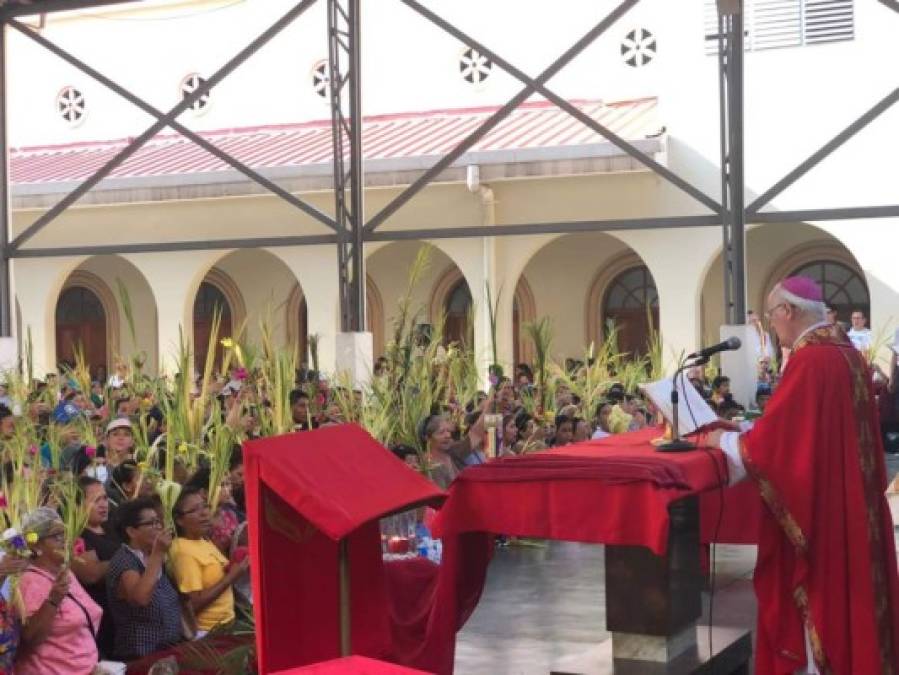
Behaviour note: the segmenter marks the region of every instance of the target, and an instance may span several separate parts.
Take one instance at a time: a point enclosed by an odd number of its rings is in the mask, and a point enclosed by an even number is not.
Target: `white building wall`
[[[687,349],[716,332],[720,320],[720,232],[714,228],[591,235],[590,246],[572,253],[565,242],[578,239],[542,236],[436,241],[465,275],[477,304],[485,282],[504,289],[501,360],[511,361],[511,296],[523,270],[536,296],[537,313],[557,315],[559,325],[579,325],[575,331],[557,331],[557,348],[567,355],[579,355],[586,339],[583,310],[588,281],[614,246],[628,245],[647,262],[660,290],[662,334],[672,351]],[[896,85],[893,72],[899,16],[877,2],[856,1],[856,38],[849,42],[747,53],[746,62],[746,159],[748,196],[760,193]],[[704,54],[702,2],[643,1],[549,83],[563,97],[613,100],[650,95],[659,97],[669,165],[715,198],[719,195],[716,60]],[[192,69],[207,75],[293,4],[293,0],[254,0],[230,5],[222,0],[162,1],[157,9],[134,8],[51,17],[43,33],[164,110],[178,102],[178,81]],[[459,77],[458,59],[462,46],[399,3],[365,3],[364,101],[366,114],[502,104],[522,86],[496,68],[481,86],[471,86]],[[328,233],[326,228],[271,196],[191,199],[186,176],[184,189],[171,189],[169,201],[72,208],[28,244],[35,246]],[[10,35],[10,133],[15,146],[134,136],[151,120],[17,34]],[[203,115],[184,114],[181,120],[195,130],[322,119],[329,111],[312,87],[309,67],[326,53],[324,3],[319,3],[215,89],[212,103]],[[707,210],[658,176],[646,173],[615,174],[494,181],[494,218],[497,224],[683,215]],[[462,0],[428,5],[532,75],[538,72],[615,5],[611,2],[512,0]],[[893,159],[899,149],[899,109],[887,112],[774,201],[774,209],[864,205],[895,202]],[[899,271],[893,262],[895,221],[818,223],[819,230],[788,224],[763,228],[749,236],[749,306],[758,305],[774,258],[795,246],[811,244],[832,235],[848,247],[867,277],[875,323],[899,315]],[[271,249],[286,264],[271,279],[232,269],[253,311],[266,295],[280,296],[295,274],[309,304],[309,331],[321,333],[323,363],[333,357],[333,338],[338,328],[336,258],[333,246]],[[130,254],[152,289],[158,315],[157,352],[161,361],[176,342],[178,325],[190,326],[193,296],[206,270],[225,253]],[[52,308],[66,273],[78,260],[16,260],[15,280],[24,326],[34,326],[36,350],[52,363]],[[388,228],[450,227],[487,223],[481,200],[459,183],[430,186],[391,218]],[[384,300],[387,329],[414,244],[368,245],[369,270]],[[657,36],[658,57],[640,69],[623,64],[619,48],[625,33],[642,26]],[[52,99],[63,84],[76,84],[88,95],[89,112],[83,124],[71,130],[57,116]],[[399,193],[399,188],[373,188],[366,192],[366,212],[370,217]],[[334,207],[329,191],[302,195],[326,213]],[[40,213],[36,210],[14,213],[14,229],[19,232]],[[483,311],[475,328],[479,351],[488,345]],[[415,290],[427,302],[430,284]]]

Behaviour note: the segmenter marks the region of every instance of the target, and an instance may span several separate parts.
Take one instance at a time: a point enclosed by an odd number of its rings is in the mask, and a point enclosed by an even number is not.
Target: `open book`
[[[719,422],[719,418],[686,377],[677,377],[679,431],[681,435],[690,434],[704,427],[713,425]],[[666,422],[673,427],[673,406],[671,402],[671,395],[673,387],[671,377],[638,386],[661,412]]]

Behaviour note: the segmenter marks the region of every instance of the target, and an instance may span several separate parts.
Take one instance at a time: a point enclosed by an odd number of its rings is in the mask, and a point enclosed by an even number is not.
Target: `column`
[[[131,254],[124,256],[141,271],[150,286],[156,302],[157,319],[159,372],[172,374],[176,370],[180,336],[183,329],[184,339],[192,343],[193,337],[193,306],[197,289],[208,271],[227,251],[190,251]]]

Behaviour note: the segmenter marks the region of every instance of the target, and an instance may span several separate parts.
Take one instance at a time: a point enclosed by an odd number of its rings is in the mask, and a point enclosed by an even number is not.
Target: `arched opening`
[[[626,269],[613,278],[604,293],[601,312],[603,336],[607,337],[613,326],[617,333],[618,350],[623,353],[641,355],[646,353],[651,333],[659,327],[659,309],[658,294],[655,283],[647,266],[641,264]]]
[[[222,339],[233,336],[233,315],[231,305],[222,289],[211,281],[203,281],[200,285],[195,300],[193,310],[194,355],[195,368],[202,373],[210,346],[211,333],[213,321],[216,311],[220,312],[221,320],[218,332],[218,340],[215,346],[215,364],[217,368],[222,363],[223,353]]]
[[[103,377],[109,370],[109,346],[107,340],[108,317],[102,301],[94,291],[83,285],[72,285],[64,288],[57,301],[55,312],[56,340],[56,359],[59,366],[74,367],[76,351],[81,349],[94,378]]]
[[[868,289],[864,279],[860,272],[839,261],[823,259],[803,264],[792,271],[789,276],[804,276],[814,279],[822,286],[825,302],[836,311],[838,319],[848,323],[852,312],[860,309],[866,317],[870,317],[870,298]]]

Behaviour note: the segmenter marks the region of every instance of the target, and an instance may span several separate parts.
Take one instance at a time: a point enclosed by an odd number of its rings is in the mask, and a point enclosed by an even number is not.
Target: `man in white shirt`
[[[859,310],[854,310],[851,315],[851,328],[847,334],[851,342],[859,351],[866,351],[871,348],[872,338],[872,333],[870,329],[866,327],[867,319],[864,313]]]

